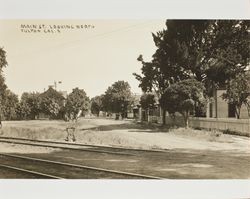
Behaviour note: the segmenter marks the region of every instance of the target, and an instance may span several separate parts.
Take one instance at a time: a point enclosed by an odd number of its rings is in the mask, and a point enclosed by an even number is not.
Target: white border
[[[24,19],[28,18],[45,19],[80,19],[78,18],[105,19],[115,18],[117,19],[132,18],[130,19],[140,18],[145,19],[162,18],[199,19],[250,19],[250,0],[0,0],[0,18],[7,18],[11,19],[20,18]]]
[[[54,198],[67,199],[99,198],[116,199],[164,199],[168,198],[189,199],[242,199],[250,198],[250,184],[249,180],[158,180],[160,181],[154,180],[57,180],[59,181],[51,180],[0,180],[0,196],[4,199],[26,198],[39,199],[50,199]]]
[[[0,0],[0,19],[139,19],[168,19],[166,18],[179,19],[250,19],[250,0],[142,0],[88,0],[52,0]],[[64,180],[60,181],[40,180],[0,180],[0,198],[9,199],[21,198],[30,199],[70,198],[74,199],[91,198],[112,198],[127,199],[134,198],[138,199],[159,198],[190,198],[195,199],[218,198],[222,199],[239,198],[250,198],[250,180],[165,180],[159,181],[111,180]]]

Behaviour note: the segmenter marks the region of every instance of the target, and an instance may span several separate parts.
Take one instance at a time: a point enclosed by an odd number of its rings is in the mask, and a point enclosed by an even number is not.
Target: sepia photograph
[[[250,199],[250,25],[250,0],[235,1],[231,0],[173,0],[104,0],[42,0],[0,0],[0,199],[44,199],[48,198],[73,199],[91,198],[110,199],[216,199]]]
[[[23,19],[0,19],[0,179],[134,179],[138,180],[193,179],[250,179],[250,24],[250,20],[235,19],[165,19]]]

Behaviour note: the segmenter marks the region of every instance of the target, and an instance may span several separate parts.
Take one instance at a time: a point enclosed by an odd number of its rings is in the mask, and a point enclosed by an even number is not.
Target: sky
[[[140,73],[141,63],[136,60],[141,53],[146,61],[151,60],[152,56],[156,49],[152,37],[152,32],[154,33],[165,28],[165,20],[0,20],[0,47],[3,47],[7,54],[8,65],[4,70],[4,74],[8,88],[12,91],[20,96],[23,92],[31,92],[35,91],[42,92],[55,82],[61,81],[61,84],[57,83],[57,90],[61,90],[71,92],[73,88],[78,87],[85,90],[89,97],[93,97],[104,93],[106,89],[116,81],[121,80],[127,81],[130,85],[133,93],[141,93],[141,89],[138,87],[139,83],[131,73]],[[72,28],[65,27],[65,25],[72,26]],[[64,29],[60,28],[64,25]]]

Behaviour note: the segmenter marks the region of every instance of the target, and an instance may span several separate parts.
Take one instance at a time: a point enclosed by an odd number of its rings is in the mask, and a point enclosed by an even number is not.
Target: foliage
[[[104,95],[100,95],[102,96],[97,96],[91,99],[91,111],[92,113],[97,115],[99,118],[99,113],[103,108],[103,101]]]
[[[61,108],[59,104],[55,99],[51,98],[44,98],[42,102],[42,110],[47,114],[51,117],[49,118],[55,118],[57,117],[59,113]]]
[[[1,116],[3,115],[2,111],[3,107],[3,99],[5,96],[5,94],[7,87],[5,83],[5,81],[4,77],[2,73],[2,69],[8,65],[6,58],[6,53],[3,48],[0,48],[0,122],[1,120]]]
[[[17,114],[16,110],[18,105],[18,96],[9,90],[8,89],[5,91],[4,98],[2,98],[2,118],[4,118],[6,120],[10,120],[17,119]]]
[[[68,118],[75,119],[75,120],[78,118],[79,114],[81,111],[83,112],[88,110],[89,108],[89,103],[90,101],[86,94],[86,93],[83,89],[75,88],[68,96],[66,100],[65,109],[66,113],[68,117]]]
[[[158,63],[154,61],[150,62],[145,62],[142,55],[140,55],[137,60],[141,62],[142,64],[142,69],[141,67],[142,75],[142,76],[138,74],[134,73],[133,74],[140,83],[139,85],[140,86],[143,92],[155,92],[158,96],[159,97],[169,85],[168,78],[162,72],[159,68],[159,64]]]
[[[0,48],[0,70],[2,73],[2,68],[7,66],[8,64],[6,58],[6,53],[4,49],[2,48]]]
[[[129,82],[121,81],[117,81],[109,87],[108,88],[105,93],[103,102],[104,108],[106,111],[114,113],[121,114],[123,118],[126,114],[128,109],[129,104],[131,104],[133,98],[132,97],[130,86],[128,83]]]
[[[175,114],[173,113],[178,112],[183,115],[186,126],[187,128],[188,126],[188,121],[190,113],[194,110],[195,104],[195,103],[200,102],[203,98],[203,93],[204,89],[203,84],[194,79],[187,79],[171,85],[171,86],[166,89],[165,93],[161,96],[160,101],[161,106],[165,108],[170,114]]]
[[[19,103],[18,104],[16,110],[17,115],[17,119],[22,120],[24,120],[29,119],[31,111],[31,110],[30,106],[26,103],[25,102],[21,102]]]
[[[236,108],[236,115],[239,120],[240,117],[240,111],[243,104],[245,104],[247,107],[249,113],[250,105],[250,98],[249,100],[250,94],[250,73],[244,73],[236,76],[236,78],[231,80],[227,86],[226,91],[226,93],[222,96],[228,103],[233,104]]]
[[[39,93],[31,92],[33,93],[24,92],[21,97],[19,108],[20,113],[19,118],[22,119],[35,119],[38,115],[41,110],[40,106],[41,102],[40,95]],[[26,114],[23,113],[26,111]]]
[[[155,95],[154,94],[146,93],[142,95],[140,99],[140,103],[142,108],[146,110],[152,108],[154,108],[156,104],[155,97]]]
[[[42,112],[46,114],[52,119],[52,118],[56,118],[60,116],[59,114],[61,110],[62,109],[63,109],[65,99],[64,98],[62,94],[58,92],[54,89],[51,86],[48,90],[43,93],[39,95],[39,101],[40,107],[39,107],[41,111]]]
[[[160,96],[168,86],[179,81],[190,78],[194,78],[201,82],[205,83],[207,95],[211,93],[211,87],[222,85],[228,80],[234,78],[235,74],[242,73],[249,63],[250,59],[250,38],[249,40],[250,21],[246,20],[167,20],[166,25],[166,29],[159,31],[153,35],[154,42],[157,48],[156,52],[153,55],[152,61],[148,62],[143,61],[141,54],[138,59],[138,60],[142,62],[142,75],[134,74],[139,81],[143,91],[150,91],[155,90]]]

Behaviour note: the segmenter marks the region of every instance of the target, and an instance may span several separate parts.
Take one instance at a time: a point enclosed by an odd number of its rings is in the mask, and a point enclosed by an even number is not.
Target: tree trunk
[[[186,117],[185,126],[186,129],[189,128],[189,122],[188,117]]]
[[[147,118],[147,122],[149,122],[149,109],[148,107],[146,112]]]
[[[247,108],[248,113],[248,117],[250,117],[250,105],[247,101],[245,104],[245,105]]]
[[[162,115],[163,113],[162,118],[162,124],[165,125],[166,123],[166,110],[164,109],[162,109]]]
[[[236,106],[236,115],[237,119],[240,119],[240,114],[241,106]]]
[[[183,113],[184,121],[186,130],[188,127],[189,129],[189,111],[187,111]]]

